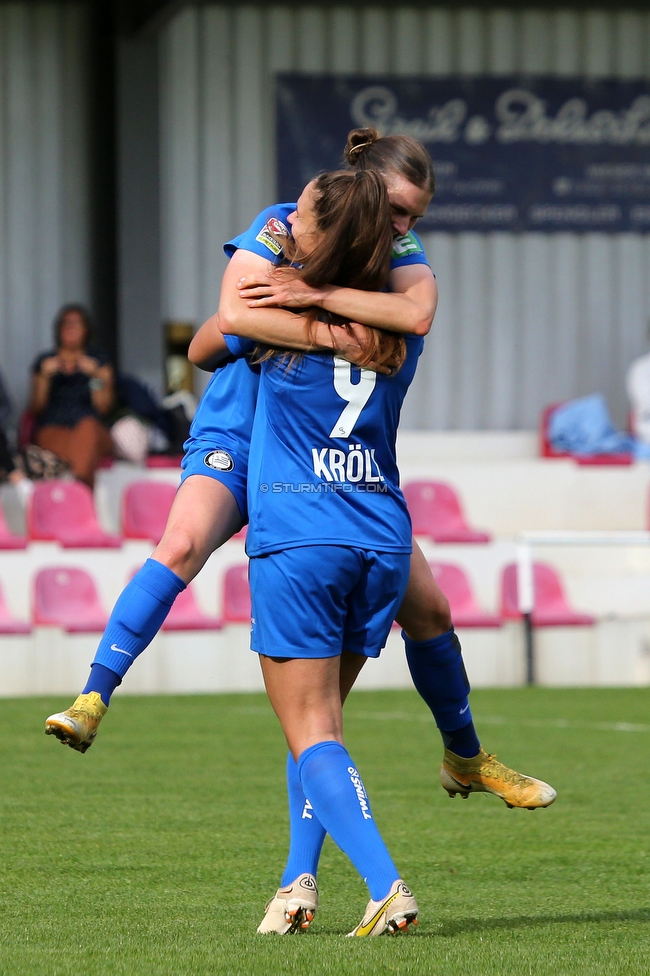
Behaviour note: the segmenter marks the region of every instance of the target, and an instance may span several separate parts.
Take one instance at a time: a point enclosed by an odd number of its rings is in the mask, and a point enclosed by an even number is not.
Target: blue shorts
[[[252,603],[251,649],[266,656],[296,658],[322,658],[339,656],[343,649],[369,657],[378,657],[385,644],[393,621],[403,599],[409,577],[410,555],[404,553],[378,552],[349,547],[323,545],[288,549],[277,553],[251,558],[249,563]]]
[[[244,456],[231,448],[218,445],[211,446],[205,442],[186,442],[186,450],[181,463],[181,484],[191,475],[204,475],[219,481],[231,491],[237,503],[244,524],[248,523],[247,488],[248,454]]]

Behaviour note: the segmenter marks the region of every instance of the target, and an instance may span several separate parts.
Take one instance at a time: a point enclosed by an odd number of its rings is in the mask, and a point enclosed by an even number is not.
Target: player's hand
[[[40,371],[41,375],[47,378],[50,378],[62,369],[61,367],[58,356],[52,356],[43,360],[40,367]]]
[[[380,365],[368,360],[368,351],[370,332],[367,326],[351,321],[348,326],[331,326],[331,333],[333,348],[336,354],[355,365],[361,365],[365,368],[387,375],[391,375],[392,369],[390,365]]]
[[[251,274],[240,279],[237,285],[240,297],[251,307],[257,307],[280,306],[302,308],[317,306],[322,300],[322,291],[306,284],[299,279],[290,277],[280,278]]]

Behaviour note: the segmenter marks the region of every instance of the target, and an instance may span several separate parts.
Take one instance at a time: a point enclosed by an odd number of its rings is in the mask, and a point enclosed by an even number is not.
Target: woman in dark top
[[[41,354],[34,363],[30,409],[37,419],[37,428],[34,439],[36,444],[52,451],[70,464],[75,477],[93,487],[95,470],[101,458],[111,453],[112,447],[110,433],[100,419],[112,408],[114,393],[114,373],[104,354],[94,352],[90,354],[87,349],[90,336],[90,317],[81,305],[66,305],[59,311],[54,324],[56,350]]]

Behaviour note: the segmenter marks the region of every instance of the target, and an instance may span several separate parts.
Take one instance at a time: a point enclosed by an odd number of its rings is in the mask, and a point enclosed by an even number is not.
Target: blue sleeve
[[[247,250],[269,260],[276,265],[280,264],[284,258],[284,251],[281,238],[290,236],[290,228],[287,221],[287,216],[295,210],[295,203],[288,204],[277,204],[268,208],[258,215],[247,230],[224,244],[224,251],[229,259],[239,249]]]
[[[254,340],[247,338],[231,335],[224,335],[224,339],[231,354],[236,358],[240,358],[245,356],[253,350],[258,343]]]
[[[421,264],[430,266],[421,241],[415,232],[411,230],[405,235],[394,238],[390,269],[393,270],[400,267]]]

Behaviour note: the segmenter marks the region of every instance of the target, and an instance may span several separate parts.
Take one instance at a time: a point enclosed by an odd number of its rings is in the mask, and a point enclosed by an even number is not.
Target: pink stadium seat
[[[59,566],[43,569],[37,575],[34,582],[34,604],[33,621],[35,625],[60,626],[70,633],[79,632],[101,632],[105,628],[108,618],[99,600],[95,584],[91,576],[84,569]]]
[[[248,578],[248,568],[246,564],[231,566],[225,574],[223,604],[223,623],[233,623],[237,622],[250,623],[251,617],[251,602]]]
[[[5,602],[1,588],[0,591],[0,634],[4,635],[31,634],[32,628],[29,623],[17,620],[11,613]]]
[[[533,566],[534,576],[534,609],[532,615],[533,626],[543,627],[550,626],[569,626],[592,625],[597,621],[593,616],[576,612],[568,604],[558,572],[550,565],[536,562]],[[501,611],[503,619],[520,620],[521,616],[518,606],[517,568],[515,564],[509,564],[504,569],[502,576],[501,599]]]
[[[163,454],[155,455],[149,455],[146,461],[146,466],[149,468],[176,468],[180,467],[183,455],[167,455]]]
[[[0,506],[0,550],[21,549],[25,549],[28,543],[26,538],[14,535],[7,525],[1,505]]]
[[[499,617],[482,610],[476,602],[467,576],[463,568],[455,564],[436,562],[429,562],[435,580],[449,601],[454,625],[460,627],[500,627],[501,623]]]
[[[95,511],[92,492],[87,486],[77,481],[49,480],[37,483],[29,503],[27,515],[28,535],[31,539],[57,541],[67,548],[119,548],[122,542],[119,536],[105,532],[99,525]]]
[[[459,499],[454,489],[446,483],[429,481],[415,481],[406,485],[403,490],[404,496],[412,519],[414,535],[427,535],[438,543],[487,543],[492,538],[488,533],[471,529],[466,522]]]
[[[549,434],[549,425],[552,414],[563,402],[548,405],[543,411],[540,420],[540,456],[548,458],[573,458],[580,466],[621,465],[626,466],[632,464],[633,459],[631,453],[627,452],[608,454],[596,454],[588,456],[576,456],[570,453],[558,451],[552,446]]]
[[[222,622],[219,618],[209,617],[198,607],[192,588],[189,584],[176,598],[168,615],[162,626],[162,630],[167,631],[194,630],[215,630],[222,628]]]
[[[125,538],[149,539],[156,544],[162,539],[171,506],[177,490],[174,485],[150,480],[131,483],[125,490],[122,501],[122,530]]]

